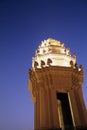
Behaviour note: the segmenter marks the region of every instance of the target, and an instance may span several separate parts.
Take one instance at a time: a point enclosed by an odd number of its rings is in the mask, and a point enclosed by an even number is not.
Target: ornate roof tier
[[[50,38],[48,38],[48,39],[41,42],[41,43],[38,47],[38,48],[35,53],[35,57],[32,58],[32,67],[35,68],[41,68],[42,66],[45,67],[50,65],[53,66],[60,66],[69,67],[76,64],[76,57],[75,55],[71,56],[70,51],[70,49],[69,48],[65,48],[64,43],[61,43],[60,41]]]

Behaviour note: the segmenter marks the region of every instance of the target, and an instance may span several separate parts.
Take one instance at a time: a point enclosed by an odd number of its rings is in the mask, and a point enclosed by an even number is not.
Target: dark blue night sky
[[[29,91],[28,90],[28,69],[31,68],[32,61],[32,57],[33,57],[37,48],[41,41],[50,37],[65,43],[65,46],[70,48],[71,50],[71,54],[76,53],[77,59],[77,65],[82,64],[84,68],[84,76],[83,91],[85,103],[87,109],[87,57],[86,59],[87,53],[87,1],[85,0],[0,0],[0,129],[3,129],[2,128],[7,130],[7,128],[13,130],[15,127],[15,130],[33,130],[34,116],[34,107],[31,99],[31,95]]]

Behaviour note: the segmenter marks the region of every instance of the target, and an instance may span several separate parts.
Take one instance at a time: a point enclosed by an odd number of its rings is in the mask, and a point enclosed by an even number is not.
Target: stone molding
[[[44,87],[44,89],[53,89],[57,90],[58,88],[58,91],[62,89],[62,86],[63,88],[65,84],[65,90],[66,91],[70,91],[72,89],[76,89],[82,86],[82,84],[84,79],[83,74],[83,70],[80,70],[79,72],[79,68],[66,67],[50,66],[48,67],[43,67],[40,69],[41,68],[33,69],[29,69],[29,86],[28,86],[31,91],[33,99],[35,99],[36,102],[36,98],[39,90],[39,87]],[[61,88],[58,87],[59,85],[56,84],[60,84],[60,87]],[[64,84],[61,83],[64,82],[66,83]]]

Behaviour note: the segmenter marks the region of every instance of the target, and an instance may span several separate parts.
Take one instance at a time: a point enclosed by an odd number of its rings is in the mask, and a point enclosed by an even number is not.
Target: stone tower
[[[82,86],[84,76],[82,64],[78,67],[76,63],[76,57],[75,55],[71,56],[69,48],[65,48],[64,44],[59,41],[49,38],[49,39],[42,41],[35,53],[35,57],[32,58],[32,67],[29,71],[29,78],[28,83],[29,91],[30,89],[32,95],[32,99],[34,103],[34,129],[37,130],[56,130],[60,129],[63,130],[71,130],[75,128],[75,130],[79,126],[83,126],[87,125],[87,113],[83,99]]]

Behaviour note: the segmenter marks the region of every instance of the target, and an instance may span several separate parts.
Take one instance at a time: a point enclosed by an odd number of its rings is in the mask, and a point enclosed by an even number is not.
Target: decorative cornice
[[[84,74],[82,66],[78,67],[67,67],[49,66],[47,67],[42,67],[41,69],[39,68],[33,69],[29,69],[29,87],[31,91],[33,98],[35,98],[35,101],[37,96],[37,95],[39,91],[39,87],[44,87],[44,89],[56,89],[54,90],[61,89],[59,90],[64,89],[66,92],[66,90],[69,91],[71,89],[76,89],[80,86],[81,86],[83,82],[83,78],[84,78],[83,76]],[[63,88],[63,86],[64,86],[66,87]],[[58,79],[59,81],[56,80]],[[56,85],[55,83],[56,81]],[[64,83],[65,81],[65,85]],[[60,87],[61,85],[62,87]]]

